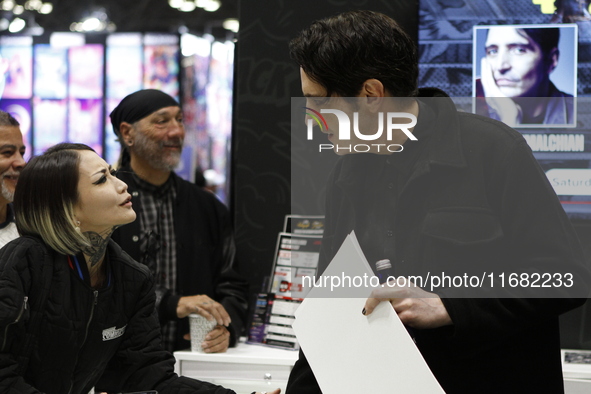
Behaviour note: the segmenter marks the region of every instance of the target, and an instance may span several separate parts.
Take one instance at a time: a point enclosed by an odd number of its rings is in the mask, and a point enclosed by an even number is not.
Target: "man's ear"
[[[549,62],[547,71],[549,75],[557,66],[559,57],[559,52],[558,48],[553,48],[550,53],[549,56]]]
[[[380,80],[374,79],[368,79],[363,83],[362,88],[360,94],[363,97],[385,97],[386,92],[384,86]]]
[[[377,112],[381,103],[386,95],[386,91],[384,86],[380,80],[374,79],[368,79],[363,83],[361,91],[359,97],[363,97],[366,98],[366,102],[370,108],[373,112]]]
[[[128,146],[131,145],[128,143],[133,141],[133,137],[132,133],[133,127],[130,123],[124,122],[122,122],[119,127],[119,131],[121,136],[122,141]]]

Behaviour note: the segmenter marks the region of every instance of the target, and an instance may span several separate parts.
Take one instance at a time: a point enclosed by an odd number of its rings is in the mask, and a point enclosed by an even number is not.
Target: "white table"
[[[180,351],[173,353],[176,359],[175,372],[178,374],[218,384],[234,390],[239,394],[249,394],[255,391],[269,391],[276,388],[281,388],[284,394],[290,371],[298,357],[298,351],[280,349],[257,345],[246,344],[243,338],[237,347],[228,349],[227,353],[205,354],[188,351]],[[572,352],[591,355],[591,351],[562,349],[563,372],[565,387],[565,394],[591,394],[591,364],[583,364],[565,363],[565,352]]]
[[[591,393],[591,363],[565,363],[565,352],[580,354],[582,357],[591,358],[591,351],[585,350],[576,350],[564,349],[561,351],[562,359],[563,373],[565,388],[565,394],[586,394]]]
[[[208,354],[186,351],[173,352],[176,359],[175,370],[177,374],[217,384],[234,390],[239,394],[249,394],[255,391],[269,391],[280,387],[284,394],[290,372],[298,356],[298,352],[293,350],[287,350],[258,345],[245,344],[242,338],[237,347],[228,349],[227,353]]]

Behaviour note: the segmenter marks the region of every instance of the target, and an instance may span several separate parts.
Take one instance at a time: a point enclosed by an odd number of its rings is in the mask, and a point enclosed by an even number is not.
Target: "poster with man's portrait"
[[[475,112],[504,122],[513,127],[574,127],[576,123],[577,63],[577,24],[544,25],[504,25],[474,26],[473,37],[473,96],[477,98],[475,102]]]

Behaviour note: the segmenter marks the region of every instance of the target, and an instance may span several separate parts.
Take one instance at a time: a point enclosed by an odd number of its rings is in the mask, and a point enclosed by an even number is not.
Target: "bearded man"
[[[147,89],[138,91],[125,97],[111,114],[111,121],[122,147],[118,177],[127,183],[138,219],[134,222],[116,230],[112,237],[134,259],[150,267],[157,283],[156,306],[162,327],[162,340],[166,349],[170,351],[190,348],[188,315],[195,312],[218,324],[202,344],[205,352],[224,352],[228,347],[236,344],[246,321],[248,292],[248,283],[234,270],[235,248],[230,215],[226,207],[212,194],[176,175],[173,170],[179,163],[185,135],[181,107],[175,99],[160,90]]]

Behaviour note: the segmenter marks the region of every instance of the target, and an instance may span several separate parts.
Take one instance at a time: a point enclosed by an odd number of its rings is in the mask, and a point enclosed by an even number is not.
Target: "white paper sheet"
[[[444,392],[430,370],[406,329],[389,303],[381,302],[371,315],[365,316],[361,314],[366,298],[353,298],[337,297],[328,297],[329,288],[313,288],[295,313],[296,319],[292,326],[318,382],[323,394],[334,394],[385,393],[390,392],[435,394]],[[373,275],[353,233],[347,238],[323,275],[354,276]],[[371,289],[366,289],[367,295],[371,293]]]

